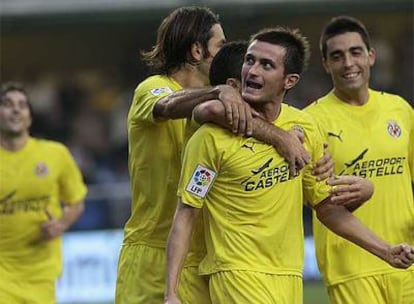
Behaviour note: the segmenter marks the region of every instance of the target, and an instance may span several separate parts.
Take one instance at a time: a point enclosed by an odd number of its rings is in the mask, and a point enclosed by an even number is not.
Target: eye
[[[273,65],[271,63],[267,62],[265,62],[264,64],[263,62],[263,67],[265,70],[269,70],[273,68]]]
[[[362,55],[362,51],[360,50],[353,50],[352,53],[353,56],[361,56]]]
[[[255,62],[253,57],[248,55],[248,56],[245,57],[245,63],[249,65],[253,65],[254,63]]]
[[[4,100],[2,100],[4,101],[0,103],[0,105],[8,108],[12,106],[12,104],[10,100],[6,99]]]
[[[334,61],[339,61],[341,59],[341,55],[339,54],[334,54],[330,56],[331,60]]]

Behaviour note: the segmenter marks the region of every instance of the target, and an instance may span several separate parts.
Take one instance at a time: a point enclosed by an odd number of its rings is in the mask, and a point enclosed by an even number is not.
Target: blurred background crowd
[[[398,93],[413,104],[414,97],[413,86],[413,2],[408,0],[369,0],[361,1],[347,0],[327,1],[323,0],[225,1],[182,1],[84,0],[57,1],[49,0],[0,0],[1,41],[0,46],[0,82],[12,80],[22,82],[27,88],[34,110],[33,135],[60,141],[68,146],[80,166],[89,187],[85,213],[81,219],[72,229],[81,230],[121,228],[129,214],[129,190],[127,164],[127,142],[126,119],[129,106],[135,87],[149,72],[140,60],[140,50],[150,49],[155,40],[157,27],[164,16],[175,7],[192,4],[209,6],[219,14],[228,40],[246,39],[260,28],[282,25],[300,29],[309,39],[312,46],[312,57],[310,65],[299,85],[286,97],[289,103],[301,108],[331,89],[330,81],[321,67],[318,39],[322,27],[333,15],[348,14],[363,20],[372,36],[373,45],[377,52],[377,61],[373,71],[372,88]],[[306,234],[310,234],[310,213],[305,210]]]

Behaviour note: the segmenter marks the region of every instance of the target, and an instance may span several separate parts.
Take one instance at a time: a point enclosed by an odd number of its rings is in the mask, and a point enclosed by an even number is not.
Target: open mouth
[[[246,86],[247,88],[258,89],[258,90],[262,88],[264,86],[256,82],[248,80],[247,82],[246,80]]]

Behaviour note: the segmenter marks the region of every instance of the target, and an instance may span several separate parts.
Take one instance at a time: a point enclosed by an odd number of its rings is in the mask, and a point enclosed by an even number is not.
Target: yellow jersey
[[[206,254],[206,249],[204,235],[204,229],[203,216],[201,213],[194,226],[189,249],[184,265],[187,266],[198,267],[200,263]],[[186,122],[185,134],[183,148],[183,152],[187,143],[191,137],[197,130],[201,125],[192,118],[188,118]]]
[[[253,138],[239,137],[226,130],[211,124],[205,124],[199,128],[190,139],[185,149],[184,158],[178,193],[184,203],[197,208],[202,208],[207,254],[200,265],[200,273],[205,274],[229,270],[247,270],[275,274],[289,274],[301,276],[303,265],[303,232],[302,213],[303,189],[311,204],[317,204],[329,195],[329,187],[324,183],[318,183],[311,174],[309,166],[295,178],[289,179],[289,166],[272,146],[260,142]],[[321,137],[315,125],[307,114],[283,104],[281,112],[274,124],[288,131],[294,126],[300,126],[304,131],[306,139],[306,146],[315,162],[323,153]]]
[[[168,235],[177,203],[177,186],[181,165],[181,151],[184,137],[185,123],[184,119],[156,121],[153,116],[153,109],[158,100],[175,91],[182,89],[180,85],[172,79],[166,76],[156,75],[148,78],[137,86],[128,115],[129,158],[128,163],[131,181],[132,202],[131,215],[125,226],[124,244],[140,244],[154,247],[165,248]]]
[[[29,137],[27,144],[20,151],[9,151],[0,147],[0,273],[1,279],[56,279],[61,272],[62,265],[61,256],[61,237],[57,238],[51,241],[45,241],[41,239],[41,224],[48,221],[47,210],[56,218],[61,217],[62,211],[60,203],[71,204],[80,202],[85,198],[87,191],[80,172],[68,149],[63,145],[56,142]]]
[[[398,96],[372,90],[369,90],[369,99],[367,103],[361,106],[354,106],[340,100],[331,92],[306,108],[306,112],[312,115],[314,119],[318,124],[335,162],[335,174],[350,174],[363,177],[371,181],[374,185],[374,193],[371,199],[353,213],[364,224],[389,243],[394,244],[405,242],[414,245],[414,207],[412,187],[414,172],[413,158],[414,140],[414,115],[412,107],[404,100]],[[314,234],[316,250],[319,267],[326,282],[330,285],[365,276],[399,271],[378,258],[349,242],[335,235],[326,228],[314,217]]]

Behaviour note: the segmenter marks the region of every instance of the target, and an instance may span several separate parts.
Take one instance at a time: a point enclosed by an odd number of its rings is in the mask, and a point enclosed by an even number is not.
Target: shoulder
[[[282,104],[282,111],[284,111],[286,116],[288,120],[293,120],[297,122],[299,124],[307,124],[311,125],[314,124],[314,120],[310,114],[303,110],[298,109],[292,106],[286,104]]]
[[[179,89],[180,89],[171,79],[166,76],[162,75],[156,75],[146,78],[145,80],[138,84],[137,89],[136,87],[135,93],[150,93],[155,96],[168,94]]]
[[[215,124],[211,123],[205,123],[198,128],[195,134],[198,134],[199,137],[217,138],[218,139],[223,138],[227,138],[228,139],[234,136],[231,132]]]
[[[209,148],[214,148],[219,149],[230,145],[234,139],[239,137],[227,130],[212,123],[206,123],[196,130],[196,131],[191,137],[189,141],[193,145],[205,145],[211,147]]]
[[[373,94],[376,98],[378,100],[386,105],[387,105],[391,107],[400,107],[407,110],[413,110],[412,106],[402,97],[398,95],[382,91],[378,91],[370,89],[370,94]]]
[[[63,154],[68,154],[70,153],[68,148],[63,144],[59,142],[52,140],[45,139],[39,138],[31,138],[32,145],[31,145],[33,149],[40,150],[42,150],[49,155],[54,154],[52,155],[60,154],[65,155]]]
[[[327,94],[315,100],[303,109],[303,111],[312,115],[316,115],[321,114],[328,111],[330,104],[332,104],[333,96],[332,92]]]

